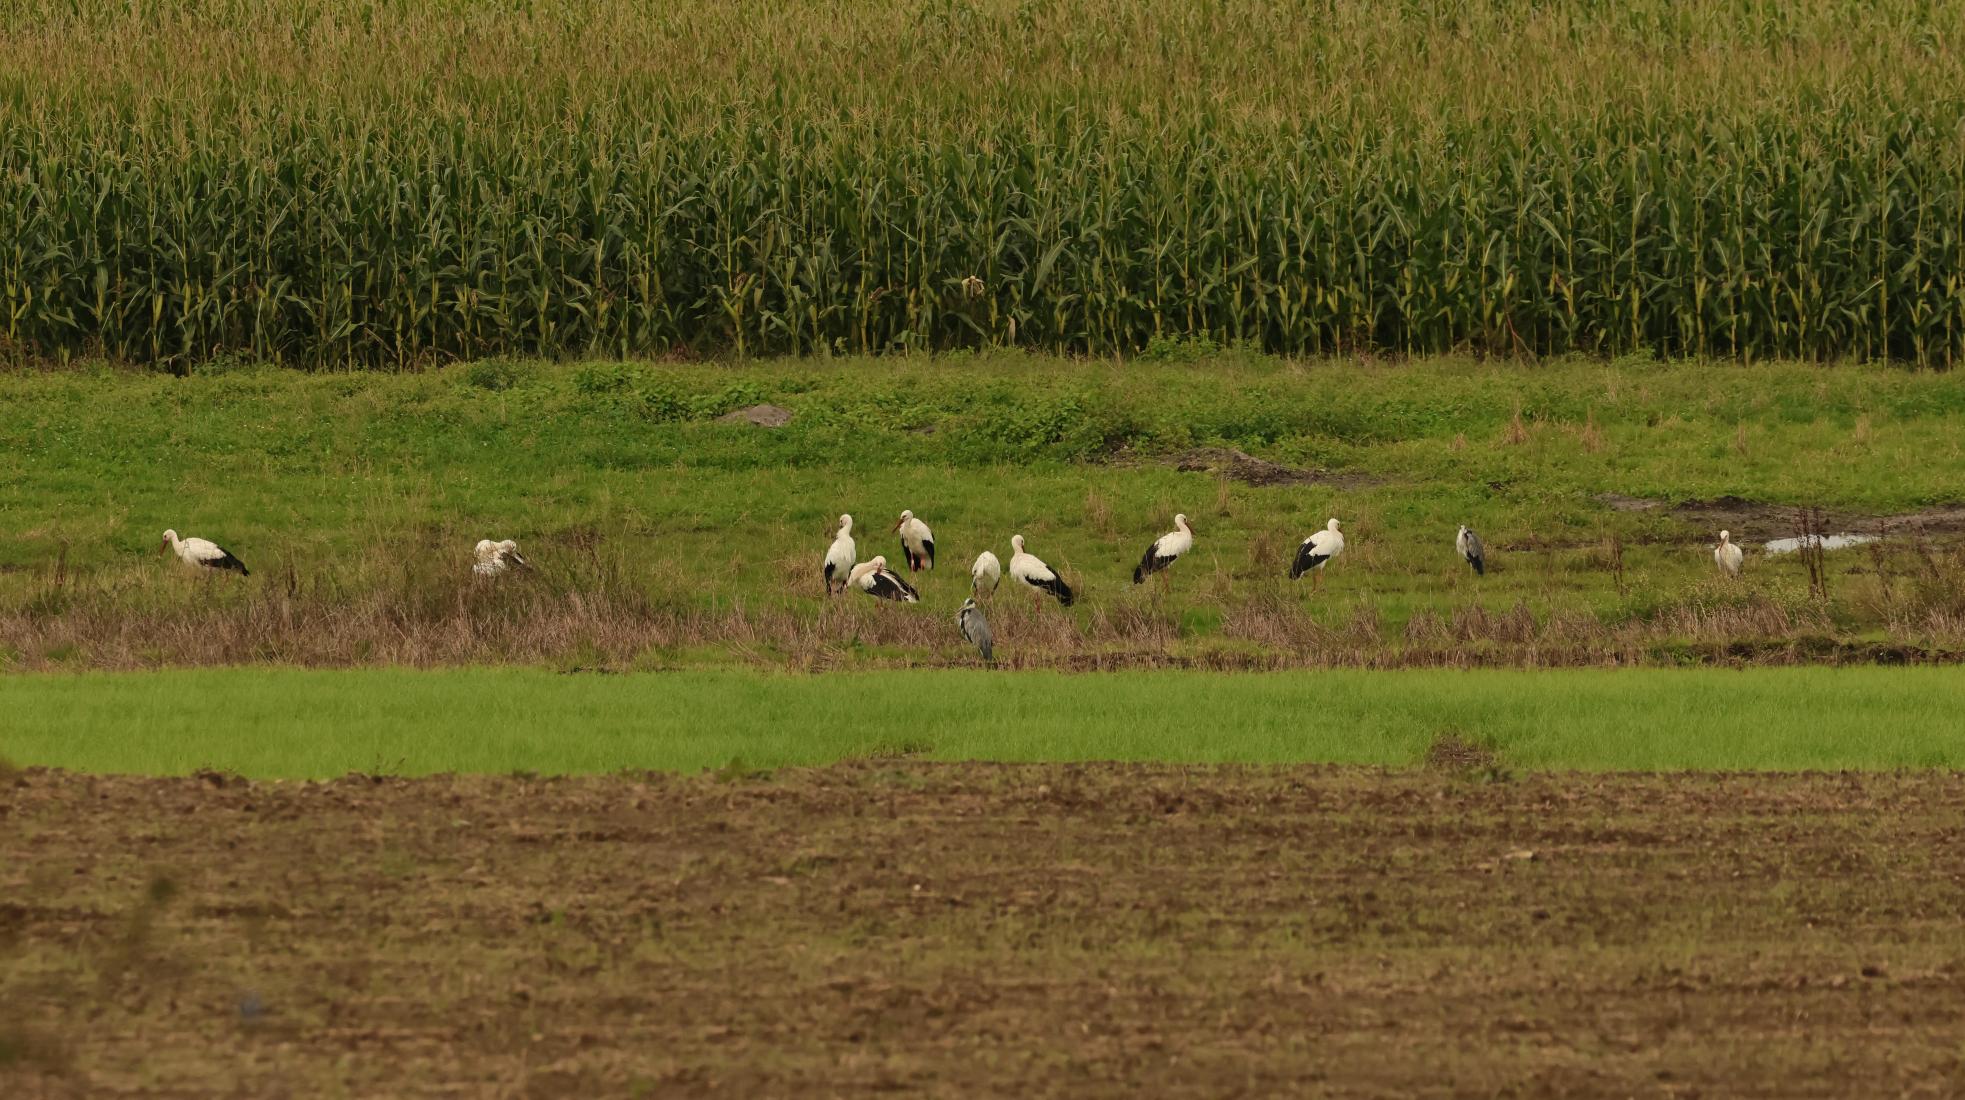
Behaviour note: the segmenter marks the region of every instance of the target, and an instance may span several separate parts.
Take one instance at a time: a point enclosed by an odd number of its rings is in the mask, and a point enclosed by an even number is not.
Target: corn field
[[[177,367],[228,355],[306,366],[389,366],[495,355],[824,354],[1004,346],[1121,355],[1165,339],[1240,344],[1288,355],[1478,353],[1902,359],[1947,365],[1965,353],[1965,3],[1835,0],[1554,4],[1525,0],[1148,0],[1118,7],[1085,0],[679,0],[667,5],[568,0],[14,0],[0,4],[0,358],[28,361],[94,356]]]

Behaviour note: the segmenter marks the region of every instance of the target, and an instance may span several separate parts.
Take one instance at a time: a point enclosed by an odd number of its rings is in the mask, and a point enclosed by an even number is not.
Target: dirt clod
[[[233,772],[208,769],[199,769],[193,773],[192,778],[213,789],[223,789],[234,786],[245,786],[248,781]]]

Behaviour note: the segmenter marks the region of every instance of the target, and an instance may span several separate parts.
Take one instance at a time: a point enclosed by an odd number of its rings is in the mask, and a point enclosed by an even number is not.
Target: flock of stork
[[[841,514],[835,538],[823,557],[822,572],[828,597],[856,589],[876,598],[912,603],[920,601],[920,592],[902,575],[890,569],[884,554],[859,562],[851,514]],[[977,648],[985,660],[993,660],[993,638],[977,599],[987,600],[997,589],[1004,571],[1000,558],[986,548],[970,566],[971,592],[955,617],[962,636]],[[1032,596],[1036,608],[1048,597],[1069,608],[1077,597],[1070,585],[1049,565],[1026,550],[1023,534],[1010,539],[1009,577]],[[1184,513],[1174,516],[1174,529],[1151,542],[1132,572],[1134,585],[1164,572],[1193,549],[1195,536]],[[250,575],[245,563],[222,547],[204,538],[180,538],[175,530],[166,530],[160,549],[173,551],[187,566]],[[1346,547],[1338,519],[1330,518],[1325,528],[1302,540],[1289,568],[1291,580],[1320,571]],[[934,569],[936,553],[933,530],[910,510],[903,510],[894,526],[910,573]],[[514,540],[484,540],[474,546],[473,574],[479,577],[495,577],[513,568],[530,569]],[[1478,535],[1464,524],[1459,526],[1454,542],[1456,554],[1478,575],[1485,574],[1485,549]],[[1745,555],[1723,530],[1713,554],[1717,567],[1730,576],[1739,576]]]
[[[853,516],[841,514],[835,538],[823,557],[822,574],[829,597],[854,588],[875,598],[918,603],[921,594],[905,577],[889,568],[884,554],[861,563],[853,534]],[[993,637],[977,601],[991,597],[1002,579],[1005,567],[993,551],[984,549],[970,566],[971,593],[957,613],[956,621],[963,637],[976,647],[985,660],[993,660]],[[1076,598],[1073,588],[1050,566],[1025,548],[1025,537],[1019,533],[1010,539],[1012,552],[1007,569],[1011,580],[1030,594],[1037,608],[1047,596],[1068,608]],[[1194,547],[1195,535],[1184,513],[1174,516],[1174,530],[1152,541],[1133,570],[1133,584],[1141,584],[1154,574],[1162,574]],[[1318,573],[1345,548],[1338,518],[1330,518],[1325,528],[1302,540],[1292,561],[1289,575],[1293,581],[1308,573]],[[932,529],[910,510],[903,510],[895,526],[910,573],[934,569],[936,551]],[[1478,573],[1484,573],[1484,551],[1478,535],[1462,524],[1456,537],[1456,551]]]
[[[841,514],[835,538],[823,558],[822,571],[828,596],[855,589],[877,598],[918,603],[921,594],[906,578],[889,568],[884,555],[863,562],[858,561],[851,514]],[[985,660],[993,660],[993,636],[976,600],[991,597],[1003,577],[1003,564],[992,551],[984,549],[970,567],[972,591],[955,617],[963,637],[977,648]],[[1025,549],[1025,538],[1019,533],[1010,539],[1012,551],[1008,569],[1011,579],[1030,594],[1037,608],[1047,596],[1068,608],[1076,599],[1073,589],[1052,567]],[[1162,574],[1194,547],[1195,535],[1184,513],[1174,516],[1174,529],[1151,542],[1132,572],[1133,584],[1143,584],[1151,575]],[[1301,541],[1288,571],[1292,581],[1313,572],[1319,584],[1322,568],[1345,549],[1338,519],[1332,517],[1324,528]],[[895,526],[909,570],[917,573],[935,567],[935,544],[931,528],[910,510],[903,510]],[[1462,523],[1454,538],[1455,553],[1478,575],[1485,575],[1485,547],[1477,533]],[[1721,531],[1713,557],[1718,568],[1731,577],[1740,575],[1745,554],[1730,539],[1730,531]]]

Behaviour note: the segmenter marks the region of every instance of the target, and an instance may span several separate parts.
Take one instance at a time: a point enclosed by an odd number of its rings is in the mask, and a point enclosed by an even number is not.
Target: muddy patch
[[[1628,512],[1643,512],[1660,510],[1668,507],[1667,502],[1655,499],[1628,496],[1623,494],[1606,492],[1595,495],[1595,499],[1615,511]]]
[[[1169,457],[1166,461],[1180,472],[1204,472],[1256,487],[1287,485],[1322,485],[1345,489],[1361,488],[1383,483],[1383,479],[1361,474],[1348,474],[1294,467],[1258,458],[1235,448],[1219,447],[1205,447],[1191,449]]]
[[[1453,773],[1486,772],[1498,769],[1500,759],[1491,749],[1473,742],[1456,731],[1446,731],[1437,736],[1428,749],[1424,758],[1424,765],[1431,770]]]
[[[1599,493],[1593,499],[1614,511],[1632,513],[1652,512],[1670,515],[1697,529],[1704,538],[1722,529],[1731,531],[1737,542],[1758,542],[1804,537],[1808,510],[1794,505],[1764,502],[1733,495],[1678,501],[1630,496],[1616,493]],[[1944,536],[1965,534],[1965,504],[1952,503],[1904,513],[1880,514],[1834,509],[1819,510],[1814,523],[1816,531],[1853,539],[1850,544],[1898,535]]]

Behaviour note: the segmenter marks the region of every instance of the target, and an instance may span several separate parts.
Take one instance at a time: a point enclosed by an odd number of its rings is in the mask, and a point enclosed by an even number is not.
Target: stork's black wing
[[[1290,576],[1293,581],[1305,573],[1319,566],[1330,557],[1318,549],[1313,539],[1307,539],[1301,544],[1291,567]]]
[[[918,602],[918,592],[897,574],[884,570],[871,575],[871,586],[867,590],[870,594],[879,598],[908,602]]]
[[[235,571],[244,576],[250,576],[249,571],[242,561],[221,547],[219,557],[211,559],[206,559],[201,562],[205,567],[221,570]]]
[[[1161,556],[1159,552],[1161,541],[1157,539],[1148,548],[1134,571],[1133,578],[1135,584],[1143,583],[1146,577],[1165,569],[1176,560],[1174,556]]]
[[[1035,587],[1048,593],[1058,600],[1061,606],[1070,607],[1075,599],[1075,593],[1061,577],[1053,573],[1050,577],[1035,582]]]

